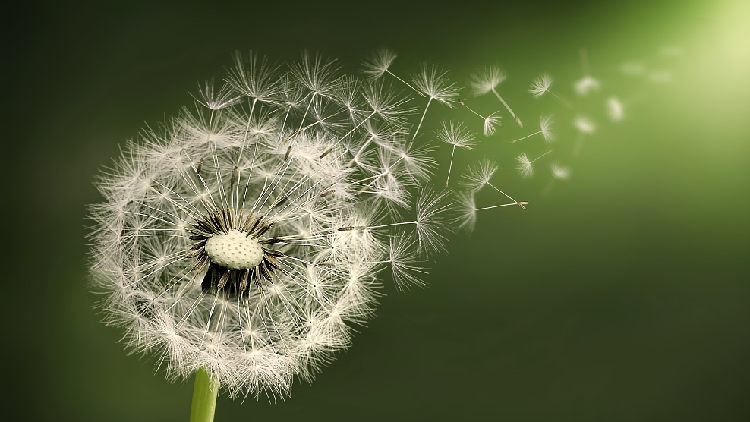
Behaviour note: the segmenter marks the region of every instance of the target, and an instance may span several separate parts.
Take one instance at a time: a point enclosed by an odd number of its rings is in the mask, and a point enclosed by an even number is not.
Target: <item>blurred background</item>
[[[475,151],[456,153],[456,175],[479,157],[492,157],[502,166],[494,182],[531,203],[528,210],[498,209],[481,212],[475,233],[452,235],[449,254],[433,263],[428,287],[399,293],[386,275],[378,316],[356,334],[353,345],[309,384],[297,383],[286,401],[219,398],[215,420],[510,420],[514,421],[749,420],[750,361],[750,165],[750,3],[742,1],[494,2],[487,4],[444,2],[254,2],[78,4],[56,2],[27,8],[20,2],[6,10],[4,84],[10,100],[3,103],[5,188],[3,260],[6,270],[3,313],[4,420],[59,421],[187,421],[193,381],[168,383],[151,358],[128,355],[119,341],[123,332],[103,325],[87,280],[87,204],[102,201],[93,184],[96,175],[146,123],[159,124],[191,103],[196,81],[222,77],[234,50],[255,49],[277,61],[296,59],[303,48],[340,59],[346,71],[357,72],[364,57],[384,45],[400,53],[393,69],[408,74],[425,62],[441,64],[460,85],[468,86],[471,72],[496,63],[509,75],[499,90],[526,125],[521,130],[507,116],[495,136],[482,139]],[[546,148],[541,138],[522,146],[505,142],[536,130],[541,112],[555,112],[558,140],[549,161],[539,160],[535,177],[521,180],[514,168],[516,154],[541,154]],[[578,53],[587,50],[591,73],[602,81],[601,91],[577,97],[572,83],[583,75]],[[527,91],[532,80],[545,72],[556,78],[551,90],[574,105],[568,109],[548,96],[534,101]],[[598,123],[576,158],[570,152],[578,137],[572,119],[583,114]],[[626,104],[623,122],[608,121],[604,101],[613,94]],[[570,180],[556,182],[547,195],[552,161],[571,168]],[[437,179],[443,183],[449,149],[439,148]],[[492,110],[491,98],[472,99],[481,110]],[[630,75],[621,68],[627,63],[640,65],[645,71]],[[479,205],[492,205],[500,200],[490,195],[478,197]]]

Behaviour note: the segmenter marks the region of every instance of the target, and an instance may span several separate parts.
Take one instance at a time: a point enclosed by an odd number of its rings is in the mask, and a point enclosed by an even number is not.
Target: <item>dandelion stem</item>
[[[218,379],[212,378],[204,368],[200,368],[196,374],[194,385],[194,391],[191,406],[190,422],[213,422],[216,404],[216,399],[219,387]]]
[[[431,97],[430,97],[426,106],[423,113],[414,135],[407,148],[407,153],[411,148],[418,134],[424,120],[427,111],[430,105],[433,98]]]
[[[510,141],[510,143],[514,143],[530,137],[537,134],[542,133],[541,129],[540,131],[535,132],[521,138],[520,138]]]
[[[453,160],[455,152],[456,146],[454,144],[451,155],[451,159],[449,167],[448,174],[445,185],[445,189],[447,189],[449,184],[450,176],[452,168]]]
[[[531,160],[532,163],[547,155],[548,154],[554,150],[550,150],[546,152],[533,160]]]
[[[572,106],[558,95],[549,90],[546,91],[548,92],[556,98],[563,104],[568,108],[572,108]]]
[[[388,70],[384,71],[409,87],[411,89],[423,97],[426,95],[420,91],[401,78],[394,74]]]
[[[492,91],[495,95],[502,103],[516,121],[522,129],[523,125],[520,119],[516,116],[512,110],[506,102],[498,93],[495,89],[493,86]]]

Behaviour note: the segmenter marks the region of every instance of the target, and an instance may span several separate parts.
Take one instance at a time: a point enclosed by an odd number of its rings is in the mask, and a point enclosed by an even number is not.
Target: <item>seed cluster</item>
[[[238,230],[232,229],[228,233],[215,235],[206,241],[205,250],[209,257],[212,263],[233,270],[249,269],[257,266],[263,260],[263,250],[256,240],[249,237]]]

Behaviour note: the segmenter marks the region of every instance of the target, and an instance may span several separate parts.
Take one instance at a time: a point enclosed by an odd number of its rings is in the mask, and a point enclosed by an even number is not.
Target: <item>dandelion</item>
[[[539,98],[548,92],[556,98],[567,107],[571,107],[568,103],[559,96],[550,90],[553,80],[550,75],[545,74],[540,77],[537,77],[533,82],[529,91],[534,98]]]
[[[216,91],[212,80],[199,87],[197,111],[186,110],[161,131],[145,131],[141,144],[131,143],[97,184],[106,201],[90,207],[95,226],[92,237],[92,273],[99,289],[108,294],[102,304],[109,323],[125,327],[128,347],[137,352],[153,352],[171,380],[196,374],[196,391],[207,391],[209,403],[220,388],[232,396],[288,396],[294,377],[309,380],[339,351],[351,345],[352,324],[362,323],[373,314],[379,269],[390,266],[399,289],[422,284],[421,257],[445,251],[447,192],[436,192],[422,185],[434,162],[416,147],[411,153],[400,135],[407,132],[405,100],[379,81],[362,82],[339,75],[335,62],[306,54],[284,72],[252,53],[248,56],[237,54],[226,84]],[[451,94],[442,82],[434,81],[431,99]],[[456,124],[455,143],[470,146]],[[400,218],[404,213],[416,215],[409,222]],[[408,189],[419,188],[415,196]]]
[[[104,298],[100,304],[107,323],[125,328],[124,342],[131,351],[152,354],[171,381],[196,375],[192,416],[211,419],[219,389],[231,397],[287,397],[295,380],[310,380],[341,351],[351,345],[355,325],[364,323],[374,314],[381,270],[389,270],[399,291],[426,284],[424,262],[445,251],[451,229],[473,230],[480,211],[515,206],[525,209],[529,202],[514,199],[493,178],[499,166],[488,158],[472,164],[460,180],[460,192],[448,190],[456,148],[473,149],[476,135],[462,122],[447,120],[436,133],[437,140],[453,146],[444,190],[429,185],[436,166],[433,144],[414,141],[433,121],[425,117],[434,101],[452,108],[456,101],[482,120],[484,136],[493,136],[500,121],[499,111],[482,115],[458,98],[459,88],[436,66],[426,66],[406,80],[391,71],[397,55],[382,49],[364,63],[364,78],[344,74],[336,61],[306,53],[296,62],[278,66],[254,52],[236,54],[225,78],[198,84],[193,110],[186,108],[162,127],[146,129],[138,142],[129,142],[118,159],[98,177],[97,186],[105,200],[90,207],[91,274]],[[522,123],[496,89],[506,76],[493,66],[471,77],[475,95],[493,93],[522,128]],[[548,92],[567,104],[550,90],[552,78],[545,74],[533,82],[530,91],[536,99]],[[533,163],[550,153],[551,149],[533,160],[524,153],[515,158],[522,177],[533,176]],[[503,197],[492,206],[476,206],[476,194],[487,187]],[[513,142],[541,133],[547,143],[554,139],[551,116],[540,116],[540,130]],[[574,120],[581,137],[595,132],[597,126],[584,116]],[[607,102],[613,120],[622,117],[622,104],[614,96]],[[571,170],[552,164],[552,181],[567,179]]]
[[[530,137],[541,133],[546,142],[552,142],[555,138],[555,134],[552,132],[551,128],[553,121],[551,115],[542,115],[540,118],[540,130],[520,138],[510,141],[510,143],[514,143]]]
[[[521,121],[515,114],[507,103],[499,94],[496,89],[497,86],[506,79],[505,74],[496,67],[492,66],[484,69],[483,73],[476,73],[471,75],[472,81],[472,86],[475,96],[483,95],[492,91],[498,99],[504,106],[515,120],[520,127],[524,127]]]
[[[533,175],[533,163],[553,151],[551,149],[540,156],[532,160],[529,159],[525,153],[520,154],[516,159],[518,163],[516,168],[524,178],[529,177]]]
[[[578,95],[583,96],[587,95],[590,91],[599,90],[600,86],[599,80],[591,76],[590,73],[587,55],[585,48],[580,50],[581,65],[584,75],[581,79],[577,80],[574,84],[574,88]]]

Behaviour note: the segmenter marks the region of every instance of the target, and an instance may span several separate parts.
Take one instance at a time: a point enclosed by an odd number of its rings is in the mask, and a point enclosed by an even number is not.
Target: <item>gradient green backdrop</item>
[[[450,254],[434,263],[427,288],[400,294],[387,280],[377,317],[357,333],[353,344],[311,384],[296,384],[289,399],[279,402],[219,398],[216,421],[269,421],[498,420],[519,421],[750,420],[750,265],[750,165],[750,38],[748,1],[703,2],[517,2],[497,1],[484,5],[449,2],[400,5],[396,2],[271,2],[92,5],[54,3],[6,9],[4,58],[3,147],[3,259],[5,269],[3,307],[3,420],[76,421],[187,421],[192,384],[166,382],[162,373],[154,373],[154,358],[127,355],[118,341],[123,332],[102,325],[87,281],[85,204],[101,201],[92,183],[99,169],[119,153],[118,145],[135,136],[144,124],[162,121],[190,102],[195,81],[222,75],[234,49],[257,49],[277,60],[294,59],[303,48],[340,58],[352,71],[369,52],[384,45],[399,51],[399,65],[414,67],[423,61],[443,64],[464,85],[471,70],[499,62],[514,80],[506,86],[521,96],[532,78],[545,70],[567,81],[579,76],[578,49],[587,46],[594,71],[614,77],[621,59],[655,57],[661,45],[681,45],[685,54],[669,62],[675,80],[666,85],[640,84],[646,95],[629,109],[628,120],[589,139],[580,158],[571,163],[573,175],[525,212],[515,209],[481,215],[476,233],[451,237]],[[514,186],[534,200],[545,186],[544,177],[525,182],[515,177]],[[484,141],[481,155],[508,155],[499,144]],[[622,92],[636,92],[635,83],[623,81]],[[558,88],[572,97],[569,83]],[[515,130],[508,118],[501,130]]]

